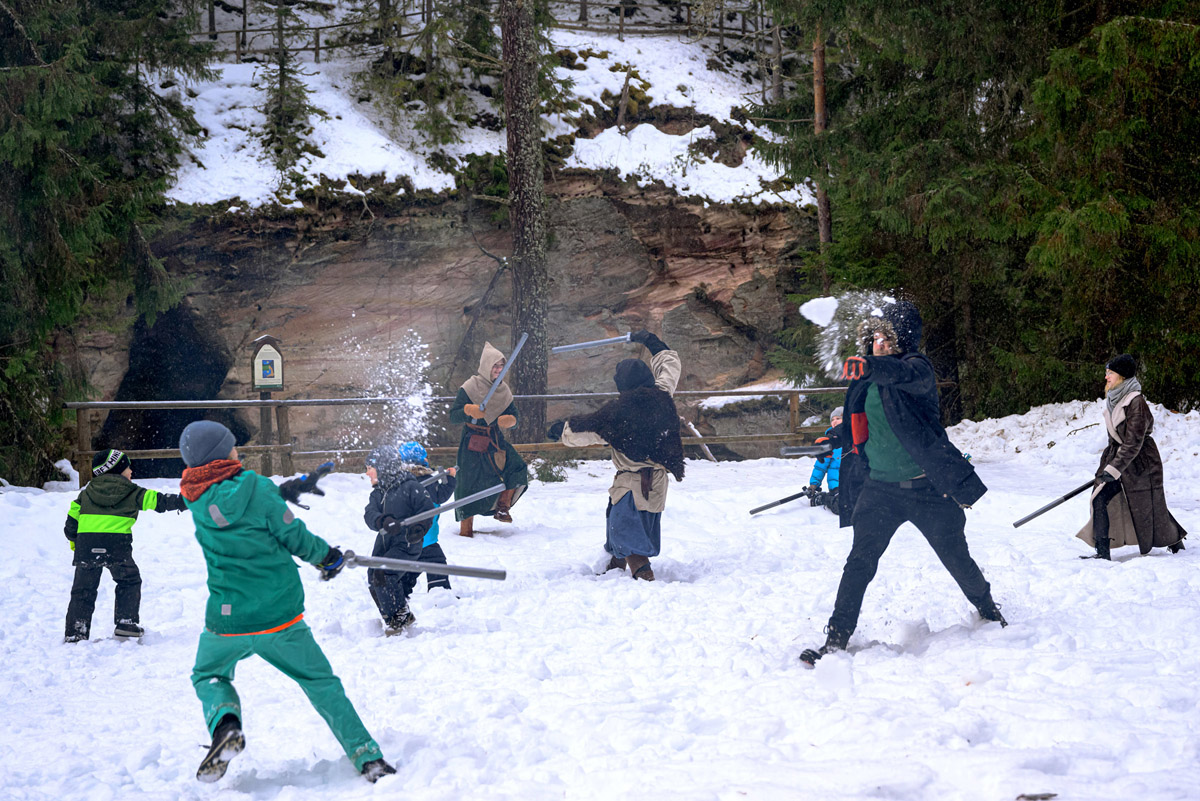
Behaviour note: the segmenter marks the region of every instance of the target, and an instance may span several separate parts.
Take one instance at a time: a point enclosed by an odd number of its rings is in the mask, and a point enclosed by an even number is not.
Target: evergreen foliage
[[[1100,365],[1115,353],[1128,349],[1146,360],[1145,383],[1152,399],[1180,407],[1200,402],[1196,368],[1181,363],[1196,329],[1194,311],[1180,309],[1180,299],[1196,280],[1196,64],[1200,62],[1195,3],[1163,2],[1088,3],[891,0],[833,0],[803,3],[779,0],[771,4],[784,23],[829,31],[828,132],[813,134],[811,89],[802,85],[763,114],[797,122],[774,125],[785,141],[764,149],[794,181],[818,174],[831,193],[835,241],[824,256],[812,255],[806,266],[826,267],[840,285],[884,289],[917,301],[926,319],[926,347],[942,375],[959,380],[963,413],[982,416],[1023,411],[1031,404],[1100,395]]]
[[[260,109],[266,117],[266,123],[258,133],[276,168],[287,182],[298,183],[302,177],[292,170],[305,155],[322,156],[321,152],[308,138],[312,131],[311,117],[324,116],[324,112],[309,102],[309,90],[303,80],[298,60],[288,45],[288,33],[305,24],[297,12],[306,11],[323,15],[328,13],[328,5],[314,0],[258,0],[258,10],[272,14],[275,33],[272,52],[264,67],[264,99]]]
[[[172,88],[172,75],[204,76],[208,46],[193,44],[187,35],[194,29],[193,8],[162,0],[3,0],[0,4],[0,230],[0,379],[0,474],[9,481],[36,484],[52,476],[52,461],[63,456],[62,400],[80,395],[82,381],[64,374],[54,360],[52,335],[75,320],[92,296],[119,286],[148,320],[175,302],[178,294],[147,244],[147,227],[157,209],[185,137],[199,133],[194,120]]]

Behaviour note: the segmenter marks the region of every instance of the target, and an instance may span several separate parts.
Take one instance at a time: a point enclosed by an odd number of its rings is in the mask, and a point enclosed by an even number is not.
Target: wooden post
[[[320,29],[314,29],[314,63],[320,64]]]
[[[242,60],[243,38],[243,33],[235,31],[235,54],[236,62],[240,64]]]
[[[293,445],[290,430],[287,406],[281,405],[276,407],[276,418],[279,444],[289,446]],[[295,472],[291,450],[280,453],[281,467],[281,474],[289,476]]]
[[[580,10],[577,22],[585,23],[588,22],[589,11],[588,4],[588,0],[580,0]]]
[[[794,392],[789,394],[789,427],[790,431],[795,432],[799,431],[800,425],[799,398],[799,392]]]
[[[215,4],[214,0],[208,0],[208,25],[209,39],[214,41],[218,38],[215,32],[216,28],[215,23]]]
[[[259,444],[264,445],[273,445],[271,414],[271,406],[261,406],[260,411],[260,421]],[[272,460],[270,452],[263,452],[261,459],[261,474],[267,476],[272,475]],[[271,400],[271,393],[267,391],[260,391],[260,400]]]
[[[692,27],[692,5],[689,1],[686,6],[687,10],[687,25],[690,31]]]
[[[76,448],[73,461],[75,468],[79,474],[81,487],[86,484],[90,473],[90,459],[82,453],[92,449],[92,438],[90,414],[90,410],[76,409],[77,420],[76,427]]]
[[[623,42],[624,38],[625,6],[622,1],[619,5],[619,21],[618,40]]]

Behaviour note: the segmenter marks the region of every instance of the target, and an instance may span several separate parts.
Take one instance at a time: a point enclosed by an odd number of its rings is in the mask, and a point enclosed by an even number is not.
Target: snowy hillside
[[[362,194],[350,176],[382,176],[387,183],[407,178],[414,189],[438,193],[454,188],[456,179],[446,164],[460,164],[468,155],[504,153],[506,134],[483,127],[462,127],[460,143],[433,147],[413,125],[413,112],[403,112],[395,125],[373,102],[359,102],[352,74],[362,66],[357,60],[326,55],[321,64],[305,63],[303,79],[311,93],[309,101],[328,116],[313,118],[312,141],[324,156],[306,156],[298,167],[306,185],[319,184],[323,178],[350,194]],[[574,82],[573,97],[604,106],[603,94],[620,97],[628,65],[635,67],[653,106],[670,106],[730,124],[735,109],[744,108],[756,99],[754,88],[737,73],[711,69],[707,64],[716,48],[716,40],[693,40],[682,35],[630,36],[623,43],[614,35],[554,29],[551,34],[555,46],[579,54],[576,69],[557,68],[557,77]],[[187,98],[207,136],[183,162],[168,196],[179,203],[213,204],[239,199],[232,210],[277,202],[294,204],[286,189],[280,194],[280,177],[252,132],[262,127],[265,117],[257,108],[263,103],[262,70],[257,64],[215,64],[215,79],[187,86]],[[643,184],[659,180],[682,195],[718,202],[807,204],[813,202],[808,189],[778,187],[779,172],[765,165],[752,148],[738,166],[727,166],[706,153],[705,142],[716,138],[711,128],[701,124],[684,134],[667,134],[644,122],[625,133],[608,127],[593,139],[578,138],[565,166],[614,172]],[[543,119],[547,139],[577,132],[578,117],[555,115]],[[751,122],[737,122],[736,127],[766,138],[772,134]],[[471,92],[476,111],[495,113],[484,96]]]
[[[1020,417],[961,424],[950,433],[971,454],[990,491],[968,516],[968,539],[1011,625],[983,624],[913,528],[902,529],[881,564],[848,654],[830,655],[809,672],[796,661],[802,648],[819,644],[850,539],[827,511],[793,503],[750,518],[747,510],[795,491],[809,477],[810,461],[689,462],[687,479],[670,489],[655,583],[633,582],[625,574],[594,575],[602,564],[603,514],[611,467],[596,461],[572,470],[566,483],[535,485],[514,509],[515,524],[480,523],[489,533],[467,540],[442,532],[451,562],[508,569],[507,582],[453,579],[459,599],[419,588],[412,601],[418,624],[407,637],[384,638],[361,571],[349,569],[329,584],[303,566],[309,622],[369,728],[400,772],[372,787],[358,777],[296,685],[257,659],[243,662],[236,679],[245,707],[247,747],[215,789],[193,780],[208,737],[188,678],[204,614],[204,566],[186,515],[144,513],[135,530],[135,554],[143,572],[142,644],[111,638],[112,584],[105,576],[95,618],[95,640],[73,645],[61,643],[72,570],[61,526],[74,493],[2,487],[0,529],[6,552],[0,571],[0,687],[9,709],[0,743],[0,797],[16,799],[277,799],[397,797],[417,799],[1014,799],[1024,793],[1056,793],[1059,799],[1196,799],[1200,791],[1200,541],[1178,556],[1117,551],[1111,564],[1077,559],[1088,551],[1073,535],[1086,518],[1086,500],[1078,497],[1018,530],[1010,523],[1091,476],[1105,437],[1100,428],[1068,433],[1100,418],[1100,403],[1042,407]],[[1166,464],[1167,502],[1185,528],[1200,532],[1200,413],[1176,415],[1155,406],[1156,436]],[[314,531],[345,547],[368,551],[373,537],[360,522],[369,484],[360,475],[334,474],[304,516]],[[148,481],[147,486],[174,490],[174,481]]]

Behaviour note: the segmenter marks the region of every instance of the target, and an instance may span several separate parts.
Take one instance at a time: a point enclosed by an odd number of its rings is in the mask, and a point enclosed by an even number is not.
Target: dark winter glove
[[[1101,471],[1096,477],[1103,483],[1111,483],[1119,480],[1111,474],[1106,471]]]
[[[306,510],[310,507],[298,502],[301,493],[309,493],[321,496],[325,494],[317,485],[318,480],[332,471],[335,463],[331,461],[323,463],[311,473],[289,480],[279,486],[279,493],[286,500]]]
[[[181,512],[187,510],[185,502],[181,495],[165,493],[159,493],[155,509],[156,512],[176,511]]]
[[[662,351],[669,350],[669,347],[660,339],[655,335],[647,330],[643,329],[630,334],[630,341],[636,343],[644,345],[650,352],[652,356]]]
[[[846,380],[858,380],[863,378],[869,374],[869,366],[865,359],[857,356],[846,358],[839,378]]]
[[[557,442],[561,439],[565,426],[566,420],[558,420],[551,424],[546,433],[546,436],[549,441]]]
[[[322,581],[327,581],[333,578],[344,568],[345,564],[342,552],[337,546],[331,546],[324,559],[318,566],[320,573],[320,577]]]
[[[419,525],[405,526],[393,518],[389,518],[382,530],[386,537],[391,540],[402,539],[406,544],[409,551],[418,554],[422,548],[426,531]]]

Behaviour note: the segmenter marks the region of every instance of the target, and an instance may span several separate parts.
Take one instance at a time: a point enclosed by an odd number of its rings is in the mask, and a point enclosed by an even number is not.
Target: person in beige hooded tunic
[[[624,569],[627,565],[634,579],[655,580],[649,559],[661,552],[660,521],[665,505],[669,472],[682,481],[684,470],[683,451],[679,428],[679,417],[672,397],[683,370],[679,355],[649,331],[642,330],[631,335],[631,341],[645,345],[652,355],[650,367],[638,359],[625,359],[617,366],[614,378],[621,398],[607,403],[593,414],[576,416],[553,424],[546,436],[572,447],[610,445],[616,474],[609,492],[609,503],[606,513],[606,550],[611,556],[607,569]]]
[[[1136,545],[1144,556],[1154,547],[1167,547],[1173,553],[1180,551],[1187,533],[1172,516],[1165,503],[1162,460],[1152,435],[1153,418],[1136,375],[1136,361],[1128,354],[1121,354],[1106,365],[1106,402],[1103,416],[1108,438],[1096,475],[1097,486],[1092,495],[1092,516],[1076,536],[1097,549],[1094,558],[1109,560],[1111,548]]]
[[[483,411],[479,407],[505,364],[505,355],[486,341],[481,355],[478,371],[461,386],[450,411],[450,424],[464,426],[458,452],[456,498],[465,497],[503,482],[506,488],[500,495],[482,499],[455,510],[456,519],[460,522],[460,536],[473,537],[473,516],[489,515],[501,522],[512,523],[510,509],[527,489],[529,479],[527,465],[505,437],[503,431],[513,428],[517,422],[517,409],[507,382],[502,382]]]

